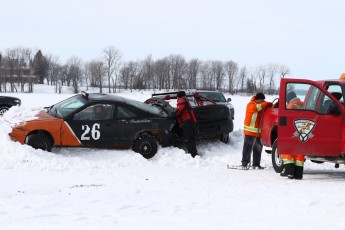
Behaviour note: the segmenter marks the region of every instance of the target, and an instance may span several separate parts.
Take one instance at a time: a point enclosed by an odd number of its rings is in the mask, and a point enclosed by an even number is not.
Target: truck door
[[[332,97],[330,93],[314,82],[300,79],[282,79],[280,87],[279,107],[278,112],[278,145],[279,153],[294,154],[299,154],[313,156],[340,156],[341,150],[342,125],[344,122],[344,109],[341,103]],[[303,102],[303,106],[299,107],[288,107],[288,102],[292,99],[287,96],[290,91],[295,92],[296,96]]]

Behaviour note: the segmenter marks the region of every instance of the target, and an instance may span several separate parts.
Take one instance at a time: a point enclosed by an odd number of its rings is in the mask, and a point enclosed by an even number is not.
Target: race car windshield
[[[166,115],[166,114],[161,108],[155,107],[151,105],[140,102],[135,100],[127,99],[126,98],[127,103],[139,109],[152,114],[157,115]]]
[[[87,99],[84,98],[79,95],[76,95],[54,105],[49,108],[47,112],[51,115],[57,118],[63,118],[67,116],[78,109],[83,106],[87,103]]]

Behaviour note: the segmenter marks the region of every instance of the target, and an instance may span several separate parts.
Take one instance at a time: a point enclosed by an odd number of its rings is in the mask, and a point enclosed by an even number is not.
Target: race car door
[[[279,100],[278,124],[278,149],[280,154],[299,154],[313,156],[338,156],[341,151],[342,124],[344,123],[344,110],[343,105],[333,98],[330,93],[325,90],[319,85],[312,81],[297,79],[281,79],[281,90]],[[290,95],[294,95],[305,103],[300,108],[287,106],[289,102],[293,103],[293,98],[289,98]],[[332,109],[326,108],[325,101],[331,101],[333,105]],[[293,91],[295,93],[288,93]]]
[[[89,106],[77,113],[67,121],[67,122],[83,146],[88,147],[103,147],[101,148],[113,147],[115,141],[117,133],[115,128],[116,124],[114,118],[114,111],[115,105],[111,104],[96,104]]]

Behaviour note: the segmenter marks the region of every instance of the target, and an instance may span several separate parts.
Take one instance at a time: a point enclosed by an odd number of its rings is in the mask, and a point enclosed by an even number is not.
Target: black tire
[[[220,141],[226,144],[228,143],[230,138],[229,137],[229,133],[223,133],[222,135],[221,133]]]
[[[153,137],[149,137],[145,136],[146,137],[140,137],[134,142],[133,147],[132,146],[133,151],[140,153],[144,158],[149,159],[153,157],[157,152],[158,146],[156,141]]]
[[[4,106],[0,108],[0,116],[2,116],[5,112],[9,110],[9,107]]]
[[[42,133],[36,133],[38,134],[33,134],[27,137],[27,139],[26,144],[36,149],[39,149],[50,152],[52,148],[52,142],[50,138],[46,135]]]
[[[272,164],[275,171],[275,172],[279,173],[282,172],[283,168],[284,168],[283,163],[283,161],[281,157],[278,153],[277,146],[277,141],[278,143],[277,139],[276,139],[273,144],[272,149],[271,158],[272,156]]]

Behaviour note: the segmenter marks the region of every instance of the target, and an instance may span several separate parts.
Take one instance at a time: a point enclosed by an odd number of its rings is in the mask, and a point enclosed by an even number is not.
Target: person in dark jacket
[[[196,147],[196,126],[197,122],[195,114],[189,101],[186,95],[185,91],[179,91],[177,94],[177,108],[176,117],[178,124],[182,129],[185,142],[188,153],[190,153],[193,158],[197,155],[198,155]]]

